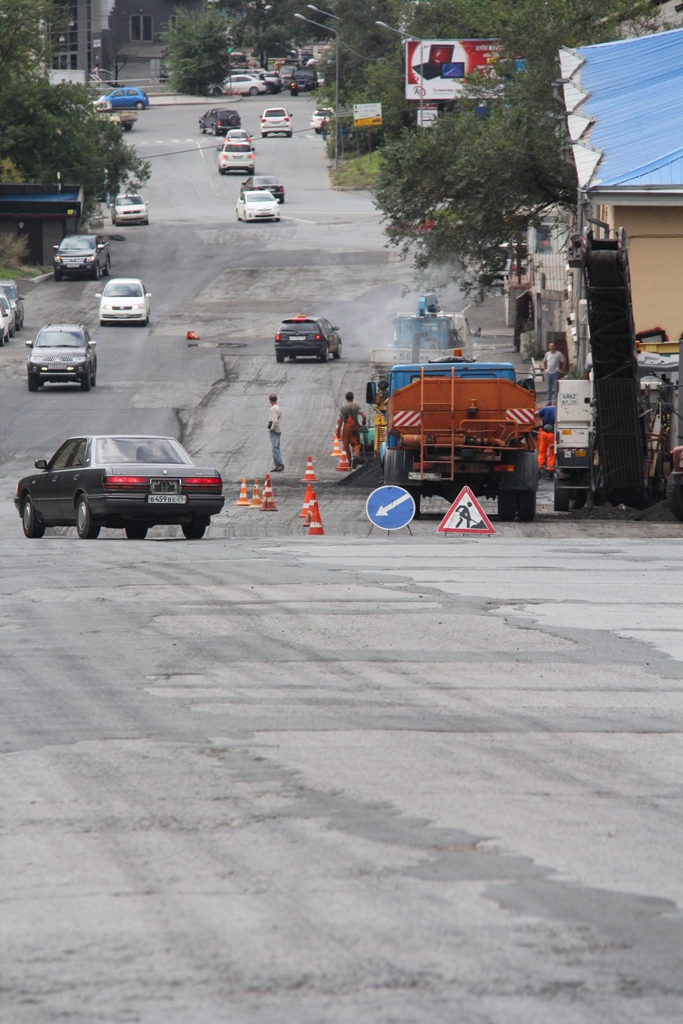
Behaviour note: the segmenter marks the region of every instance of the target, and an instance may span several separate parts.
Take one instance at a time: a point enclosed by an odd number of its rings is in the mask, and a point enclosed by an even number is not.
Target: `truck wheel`
[[[587,494],[586,490],[580,490],[576,489],[578,490],[573,491],[573,509],[576,510],[583,508],[585,506],[587,498]]]
[[[414,452],[393,448],[387,448],[385,454],[383,472],[383,483],[404,486],[408,479],[408,475],[412,470],[414,462]]]
[[[415,503],[415,512],[414,519],[421,519],[421,491],[411,488],[409,491]]]
[[[520,491],[518,494],[518,518],[520,522],[532,522],[536,514],[536,491]]]
[[[683,522],[683,487],[678,481],[670,476],[667,481],[667,499],[671,510],[674,515],[679,521]]]
[[[570,495],[570,491],[566,488],[559,489],[555,480],[554,499],[554,511],[561,512],[569,512]]]
[[[498,494],[498,517],[501,521],[508,522],[515,520],[517,512],[517,492],[512,490],[501,490]]]

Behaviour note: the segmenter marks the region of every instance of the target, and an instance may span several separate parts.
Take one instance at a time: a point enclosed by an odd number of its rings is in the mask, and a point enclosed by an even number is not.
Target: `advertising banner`
[[[434,101],[455,99],[463,92],[463,78],[476,69],[483,69],[495,60],[500,47],[499,41],[494,39],[472,39],[468,40],[407,40],[405,45],[406,63],[406,98],[414,100],[430,100]]]
[[[354,127],[367,126],[375,126],[382,125],[382,108],[381,103],[367,103],[365,104],[355,104],[353,109]]]

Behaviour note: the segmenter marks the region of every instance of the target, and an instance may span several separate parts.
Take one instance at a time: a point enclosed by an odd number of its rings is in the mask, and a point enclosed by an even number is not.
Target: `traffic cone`
[[[253,495],[250,504],[252,508],[260,508],[261,502],[261,498],[259,488],[259,479],[255,477],[253,487]]]
[[[317,497],[315,492],[311,487],[311,492],[309,501],[305,511],[305,517],[302,526],[306,529],[310,526],[313,506],[317,501]]]
[[[198,341],[201,340],[199,335],[194,332],[193,330],[189,330],[186,335],[186,340],[194,340]]]
[[[301,482],[318,482],[318,478],[316,477],[313,465],[311,456],[309,454],[308,458],[307,465],[304,477],[301,480]]]
[[[301,512],[299,514],[299,518],[305,518],[311,501],[311,497],[315,494],[310,484],[308,484],[306,490],[303,504]]]
[[[348,456],[345,447],[342,451],[340,460],[336,468],[337,472],[343,472],[350,471],[352,468],[348,460]]]
[[[310,511],[311,519],[308,534],[310,536],[324,535],[324,531],[317,500],[314,500]]]
[[[263,511],[271,511],[276,510],[276,504],[274,498],[271,484],[270,475],[266,474],[260,510]]]
[[[242,478],[239,499],[234,504],[237,506],[249,506],[249,500],[247,494],[247,487],[246,478]]]
[[[331,457],[339,458],[341,455],[340,440],[335,432],[333,440],[333,450],[330,454],[330,458]]]

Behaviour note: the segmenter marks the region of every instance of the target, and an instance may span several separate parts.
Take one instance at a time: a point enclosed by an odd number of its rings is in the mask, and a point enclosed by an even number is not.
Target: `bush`
[[[10,268],[15,268],[20,269],[26,262],[28,254],[28,240],[24,237],[16,238],[5,232],[0,231],[0,266]]]

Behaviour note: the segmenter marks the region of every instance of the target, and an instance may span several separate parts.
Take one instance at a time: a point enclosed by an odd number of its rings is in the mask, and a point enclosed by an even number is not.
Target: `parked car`
[[[9,333],[9,338],[14,337],[16,329],[15,324],[15,318],[10,301],[5,294],[0,294],[0,315],[3,321],[7,320]]]
[[[0,292],[4,293],[9,299],[14,311],[15,317],[15,329],[20,330],[24,327],[25,314],[24,303],[25,297],[19,294],[17,281],[10,279],[0,280]]]
[[[310,125],[318,135],[320,134],[324,120],[329,123],[334,117],[334,113],[331,109],[323,108],[319,108],[314,111],[311,117]]]
[[[221,175],[234,171],[249,174],[253,173],[255,157],[252,147],[249,142],[240,142],[226,141],[223,146],[219,147],[218,170]]]
[[[284,134],[290,138],[292,135],[291,114],[283,107],[265,109],[261,117],[261,137],[265,138],[272,134]]]
[[[283,320],[275,336],[275,352],[277,362],[282,363],[287,355],[291,360],[301,356],[313,356],[326,363],[331,352],[335,360],[341,357],[342,345],[338,327],[333,327],[325,318],[309,318],[305,314]]]
[[[265,82],[267,92],[273,94],[279,93],[282,89],[284,84],[282,78],[276,72],[260,71],[257,74],[259,78]]]
[[[9,304],[6,308],[0,304],[0,346],[4,346],[9,340],[14,333],[12,329],[13,318]]]
[[[112,322],[123,321],[137,323],[145,327],[149,321],[151,293],[147,292],[144,283],[139,279],[127,278],[110,279],[101,293],[96,293],[96,297],[100,298],[99,321],[101,326]]]
[[[149,106],[149,99],[146,93],[142,89],[131,87],[113,89],[110,93],[100,96],[95,103],[110,103],[112,108],[116,109],[121,108],[132,108],[141,110]]]
[[[210,132],[215,136],[220,134],[224,134],[231,128],[239,128],[241,125],[241,119],[238,111],[218,108],[213,108],[208,110],[199,118],[200,132],[203,133]]]
[[[35,392],[46,383],[79,383],[82,390],[89,391],[96,383],[97,366],[96,341],[90,337],[88,330],[81,324],[50,324],[41,329],[35,341],[27,340],[26,345],[31,349],[27,363],[28,391]]]
[[[313,91],[318,88],[318,77],[315,68],[298,68],[293,73],[291,81],[295,83],[300,92],[306,92]]]
[[[236,205],[236,211],[237,219],[245,221],[260,220],[280,220],[279,203],[267,192],[261,191],[241,192]]]
[[[244,95],[256,96],[260,93],[266,93],[268,90],[265,82],[255,74],[254,75],[244,72],[240,72],[230,75],[223,81],[222,88],[225,93],[237,93]]]
[[[255,175],[247,178],[243,181],[240,191],[243,193],[249,191],[257,191],[261,190],[268,191],[281,203],[285,203],[285,192],[284,187],[278,179],[272,176]]]
[[[140,195],[134,194],[132,195],[122,195],[116,196],[111,205],[111,218],[112,224],[117,225],[128,223],[139,223],[149,225],[148,207],[146,202]]]
[[[108,276],[111,268],[111,262],[108,239],[100,235],[67,235],[59,245],[52,246],[56,250],[53,260],[54,279],[59,282],[64,275],[87,274],[94,279],[99,279],[100,275]]]
[[[178,524],[187,539],[194,540],[203,536],[212,516],[220,512],[224,503],[222,478],[214,467],[198,467],[182,446],[174,438],[145,436],[82,436],[68,438],[49,460],[36,459],[34,470],[18,482],[14,499],[26,538],[40,538],[50,526],[75,526],[80,539],[96,539],[102,527],[124,530],[129,539],[143,540],[151,526]]]

